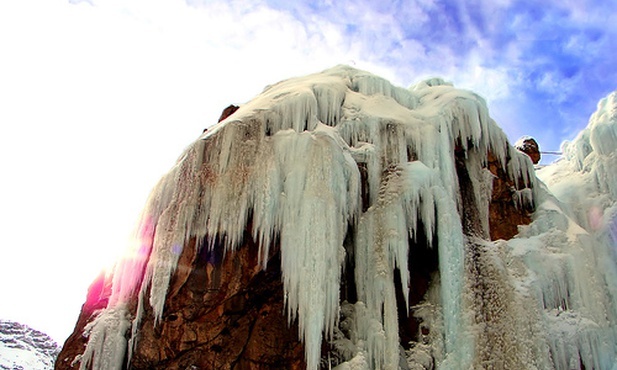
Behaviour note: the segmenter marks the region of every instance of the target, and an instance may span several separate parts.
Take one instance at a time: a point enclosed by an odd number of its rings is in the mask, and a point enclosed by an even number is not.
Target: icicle
[[[290,321],[297,316],[301,335],[306,347],[307,369],[317,369],[321,350],[322,331],[331,337],[338,314],[340,273],[344,255],[342,245],[347,226],[356,212],[359,194],[359,174],[353,160],[347,153],[337,150],[337,144],[329,135],[329,130],[321,129],[313,135],[289,133],[283,136],[279,135],[275,143],[275,156],[284,160],[280,164],[285,177],[282,192],[284,196],[281,201],[281,265]]]
[[[317,101],[317,111],[319,115],[318,118],[323,123],[330,126],[334,126],[338,124],[342,114],[342,109],[346,94],[347,86],[339,83],[333,83],[331,84],[317,84],[313,86],[313,92]]]
[[[380,77],[368,73],[364,74],[356,73],[352,78],[352,89],[364,95],[368,95],[381,94],[387,97],[393,98],[400,105],[409,109],[414,109],[417,104],[417,98],[408,90],[393,86],[386,80]]]
[[[438,219],[437,234],[439,241],[438,247],[439,255],[439,268],[441,279],[441,299],[443,306],[445,360],[444,368],[469,368],[473,355],[473,340],[469,336],[469,332],[465,337],[462,332],[469,325],[464,321],[462,305],[462,292],[464,277],[463,263],[464,259],[464,240],[456,203],[439,188],[435,188],[435,195]]]
[[[513,195],[515,204],[517,208],[522,209],[527,207],[532,208],[534,204],[534,198],[532,190],[528,188],[524,188],[526,189],[516,190]]]
[[[84,335],[88,337],[88,342],[83,354],[80,358],[80,370],[93,369],[121,369],[124,361],[127,348],[127,341],[124,335],[130,327],[129,313],[125,304],[120,304],[115,307],[106,309],[99,314],[95,319],[86,325]]]

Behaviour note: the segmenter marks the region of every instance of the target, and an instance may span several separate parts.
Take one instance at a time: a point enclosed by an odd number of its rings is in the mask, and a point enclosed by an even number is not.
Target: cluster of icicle
[[[598,288],[602,272],[573,270],[573,265],[591,258],[583,247],[581,233],[571,240],[572,225],[547,193],[516,192],[520,204],[543,200],[540,217],[527,229],[525,238],[494,242],[487,241],[492,175],[485,169],[489,151],[521,188],[538,189],[530,160],[511,147],[501,129],[490,119],[484,101],[473,93],[458,90],[436,78],[405,89],[394,86],[382,78],[343,65],[318,74],[287,80],[266,88],[263,93],[197,139],[154,189],[144,211],[134,257],[117,263],[109,305],[87,326],[88,346],[80,359],[82,369],[120,369],[139,333],[135,332],[145,304],[153,307],[156,323],[162,317],[168,286],[188,238],[222,240],[226,252],[239,248],[248,222],[259,247],[260,264],[267,269],[269,250],[275,239],[280,242],[281,266],[289,321],[297,320],[308,370],[320,368],[322,340],[334,340],[342,308],[339,295],[344,258],[354,258],[358,302],[343,309],[353,311],[353,334],[347,355],[337,369],[399,369],[401,359],[394,273],[403,281],[404,300],[408,300],[410,244],[421,226],[431,248],[437,248],[439,256],[439,281],[432,288],[428,312],[417,314],[431,324],[431,354],[438,369],[507,368],[570,369],[574,357],[590,368],[606,369],[606,362],[615,359],[614,306],[611,295]],[[478,221],[477,235],[465,235],[455,152],[461,153],[469,173]],[[362,211],[360,163],[367,169],[369,208]],[[479,286],[491,286],[481,310],[474,295]],[[138,294],[139,306],[135,315],[128,311],[125,304]],[[474,268],[482,270],[481,284],[470,268],[470,250],[475,251]],[[564,315],[560,312],[591,305],[602,301],[597,308]],[[352,251],[344,247],[347,230],[354,230]],[[575,255],[561,249],[561,241],[581,250]],[[569,339],[559,343],[558,328],[568,331]],[[409,352],[406,366],[414,368],[413,359],[422,355]],[[494,320],[496,329],[489,328],[486,320]],[[554,218],[563,224],[550,225]],[[203,248],[221,243],[204,243]],[[483,322],[477,312],[487,316]]]

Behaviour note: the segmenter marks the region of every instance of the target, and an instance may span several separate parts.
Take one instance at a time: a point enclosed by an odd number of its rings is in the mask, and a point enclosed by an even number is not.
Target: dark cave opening
[[[354,245],[355,231],[353,225],[349,224],[346,236],[345,237],[343,245],[346,252],[344,266],[341,277],[340,298],[341,302],[345,300],[350,303],[354,303],[358,300],[356,287],[355,272],[355,266]]]
[[[411,342],[420,342],[420,331],[426,331],[428,327],[423,327],[421,319],[413,315],[413,308],[424,300],[431,284],[434,273],[438,271],[439,261],[436,236],[433,236],[433,244],[429,244],[423,223],[418,222],[415,238],[410,238],[408,242],[409,246],[408,269],[410,274],[409,295],[409,307],[406,307],[403,291],[403,287],[398,269],[394,271],[394,278],[397,306],[397,310],[399,321],[399,340],[404,349],[409,349],[411,346]],[[424,335],[429,334],[425,332]]]

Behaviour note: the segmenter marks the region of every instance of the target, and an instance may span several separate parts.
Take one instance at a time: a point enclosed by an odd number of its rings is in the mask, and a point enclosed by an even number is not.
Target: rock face
[[[280,252],[273,249],[270,261],[272,267],[264,271],[258,266],[257,249],[247,233],[247,242],[237,251],[224,256],[219,249],[211,252],[205,249],[197,251],[194,239],[184,248],[165,303],[166,311],[162,321],[154,328],[152,308],[147,308],[138,329],[141,338],[133,350],[130,368],[137,369],[305,369],[304,348],[298,338],[297,325],[289,325],[284,313],[283,290],[280,273]],[[67,340],[64,348],[56,363],[56,369],[80,368],[77,360],[85,350],[87,338],[82,335],[87,324],[93,320],[93,313],[106,307],[110,294],[110,281],[102,274],[91,286],[74,332]],[[132,311],[136,309],[136,300],[131,303]]]
[[[493,155],[489,154],[488,168],[494,177],[492,185],[492,192],[489,210],[490,236],[491,240],[496,240],[501,239],[508,240],[518,234],[518,229],[520,225],[528,225],[531,221],[531,216],[534,205],[524,202],[522,197],[526,196],[519,191],[520,185],[516,183],[520,180],[514,180],[508,177],[505,170],[501,167]]]
[[[48,370],[53,368],[56,357],[60,351],[58,345],[47,335],[20,323],[4,320],[0,320],[0,369],[5,370]]]
[[[610,298],[613,287],[594,282],[616,280],[599,274],[595,258],[606,248],[577,228],[537,182],[530,158],[514,149],[488,115],[483,99],[434,78],[405,91],[378,77],[342,65],[315,75],[279,82],[208,130],[188,148],[175,167],[156,186],[146,206],[132,257],[119,261],[112,276],[101,276],[92,286],[75,329],[58,358],[56,369],[372,369],[456,369],[461,368],[570,369],[573,363],[586,368],[605,368],[617,355],[611,346],[596,348],[594,343],[613,343],[617,330],[608,318],[617,311]],[[579,254],[587,244],[597,246],[595,253]]]
[[[283,289],[280,272],[280,254],[276,250],[271,257],[272,267],[264,271],[258,266],[257,247],[249,240],[240,249],[225,256],[218,250],[208,251],[204,249],[197,251],[194,242],[189,243],[180,257],[178,273],[172,278],[164,316],[158,326],[153,326],[154,315],[150,308],[146,308],[142,321],[137,329],[141,337],[134,350],[130,366],[135,369],[304,369],[304,348],[298,339],[297,327],[288,325],[284,314]]]

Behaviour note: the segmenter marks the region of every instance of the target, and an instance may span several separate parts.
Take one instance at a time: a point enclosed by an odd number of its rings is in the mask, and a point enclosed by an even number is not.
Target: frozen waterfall
[[[223,248],[226,254],[240,248],[247,229],[259,246],[260,268],[267,269],[271,247],[280,247],[285,300],[289,322],[297,321],[308,370],[322,367],[322,341],[331,342],[338,359],[328,365],[340,370],[381,369],[613,369],[617,359],[617,273],[615,261],[617,174],[617,125],[614,93],[603,103],[587,130],[566,148],[567,157],[554,168],[541,170],[545,184],[538,180],[528,157],[514,149],[490,116],[482,98],[435,79],[404,89],[369,73],[339,65],[321,73],[283,81],[269,87],[221,123],[215,125],[190,145],[167,175],[155,187],[144,210],[132,256],[117,262],[109,305],[87,326],[88,344],[80,360],[82,369],[120,369],[140,335],[136,329],[146,304],[154,310],[156,321],[161,319],[170,282],[185,244],[193,237],[204,248]],[[532,224],[520,227],[518,236],[509,240],[489,240],[489,208],[494,176],[487,167],[491,159],[513,182],[513,201],[520,208],[535,209]],[[432,257],[435,267],[430,272],[430,283],[420,302],[410,302],[410,285],[420,253]],[[410,316],[421,322],[421,340],[403,344],[399,326]],[[354,302],[341,294],[342,279],[353,281]],[[126,303],[139,297],[136,310],[129,310]]]

